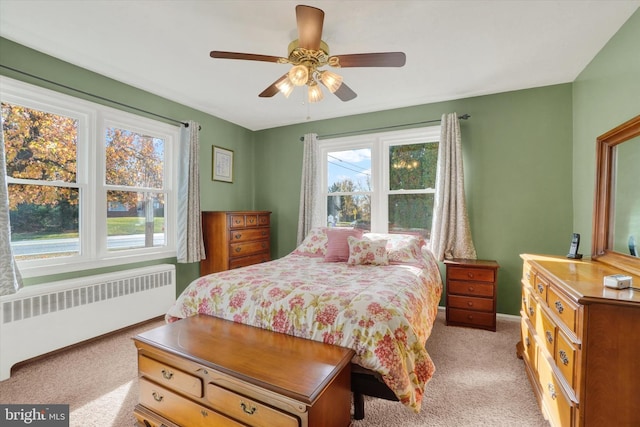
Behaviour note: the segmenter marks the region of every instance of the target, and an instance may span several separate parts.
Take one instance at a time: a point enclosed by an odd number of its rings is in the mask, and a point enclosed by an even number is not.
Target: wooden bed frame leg
[[[360,420],[364,419],[364,396],[362,393],[358,393],[354,392],[353,394],[354,410],[354,419],[356,420]]]

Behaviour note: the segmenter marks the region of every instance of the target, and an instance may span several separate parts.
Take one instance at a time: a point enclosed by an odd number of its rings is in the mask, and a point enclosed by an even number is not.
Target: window
[[[173,126],[2,77],[0,93],[3,123],[13,251],[22,273],[27,277],[101,267],[175,256],[175,186],[177,174],[172,159],[177,158],[178,128]]]
[[[419,234],[429,239],[432,221],[440,126],[320,141],[320,151],[323,164],[321,179],[323,191],[320,197],[326,202],[327,227],[354,227],[376,232],[403,233]]]

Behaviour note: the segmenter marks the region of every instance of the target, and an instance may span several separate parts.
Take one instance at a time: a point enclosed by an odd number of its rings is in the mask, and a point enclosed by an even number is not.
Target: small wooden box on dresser
[[[139,382],[139,403],[133,411],[139,427],[210,427],[348,427],[351,423],[351,394],[350,385],[352,349],[345,348],[274,332],[205,315],[197,315],[147,331],[133,338],[138,354]]]
[[[631,289],[615,290],[603,286],[604,275],[627,273],[600,262],[583,260],[573,260],[558,256],[520,255],[524,261],[522,284],[521,327],[521,341],[518,345],[518,355],[523,359],[528,376],[543,413],[552,426],[640,426],[640,292]],[[636,287],[640,281],[640,277],[630,274]]]
[[[202,216],[202,222],[206,259],[200,262],[200,274],[204,275],[265,262],[270,260],[270,212],[266,211],[203,211]]]
[[[495,331],[496,327],[497,271],[499,267],[497,261],[486,260],[453,259],[444,261],[446,268],[446,325],[464,326],[484,329]]]

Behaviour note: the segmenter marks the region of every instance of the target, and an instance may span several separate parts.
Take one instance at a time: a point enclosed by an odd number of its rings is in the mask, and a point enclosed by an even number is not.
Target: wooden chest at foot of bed
[[[140,400],[134,412],[139,426],[264,426],[303,427],[329,426],[346,427],[351,424],[350,361],[354,354],[353,350],[273,332],[208,316],[198,315],[156,328],[138,335],[134,339],[138,354]]]

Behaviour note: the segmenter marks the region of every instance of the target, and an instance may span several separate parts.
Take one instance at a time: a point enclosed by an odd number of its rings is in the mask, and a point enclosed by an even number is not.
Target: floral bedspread
[[[379,373],[386,384],[405,405],[419,412],[425,387],[435,371],[435,367],[425,348],[425,343],[431,332],[442,290],[442,283],[437,263],[429,257],[425,257],[424,265],[408,264],[381,266],[360,265],[350,266],[343,262],[326,262],[321,258],[306,257],[292,253],[280,259],[239,269],[212,274],[199,278],[190,284],[166,314],[166,320],[170,322],[201,313],[274,331],[354,349],[356,354],[352,361],[361,366]]]

